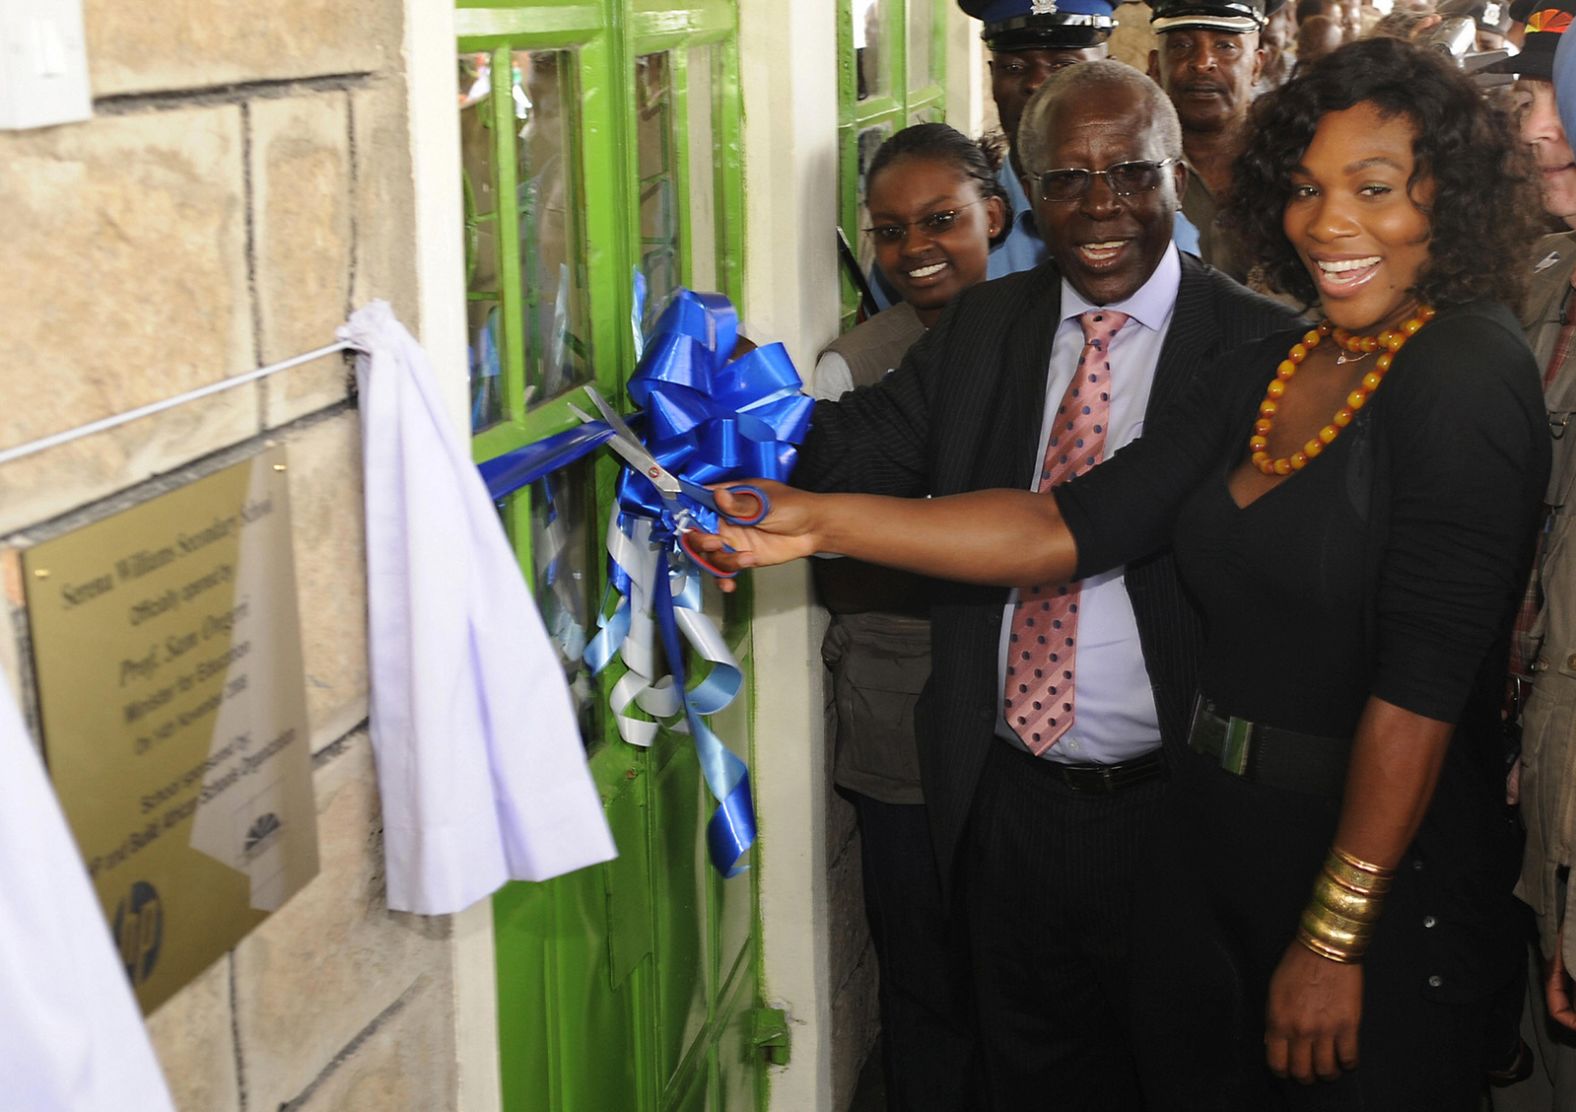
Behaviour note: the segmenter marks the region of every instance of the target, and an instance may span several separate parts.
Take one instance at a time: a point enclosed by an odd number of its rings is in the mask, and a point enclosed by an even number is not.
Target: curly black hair
[[[865,176],[866,194],[879,173],[899,158],[910,157],[951,164],[976,183],[981,199],[995,197],[1000,199],[1006,213],[1000,231],[988,241],[993,248],[1006,240],[1012,229],[1013,206],[1005,190],[997,179],[983,140],[978,143],[945,123],[921,123],[904,128],[882,143],[872,158]]]
[[[1541,203],[1529,155],[1517,140],[1517,130],[1505,112],[1482,98],[1474,85],[1439,53],[1392,38],[1372,38],[1343,46],[1254,104],[1243,150],[1235,162],[1228,216],[1251,256],[1263,264],[1269,279],[1281,289],[1313,304],[1319,298],[1313,281],[1282,230],[1283,212],[1292,190],[1291,180],[1323,116],[1367,101],[1387,117],[1404,116],[1415,127],[1413,185],[1430,177],[1435,191],[1430,205],[1419,207],[1430,220],[1430,256],[1414,291],[1424,302],[1440,306],[1492,298],[1516,309],[1524,295],[1529,246],[1540,230]]]

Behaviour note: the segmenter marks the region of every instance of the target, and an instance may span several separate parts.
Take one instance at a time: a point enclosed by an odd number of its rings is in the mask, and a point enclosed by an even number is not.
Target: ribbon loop
[[[742,671],[713,622],[703,614],[700,573],[677,542],[687,529],[716,530],[716,512],[683,495],[677,512],[665,503],[647,477],[624,468],[604,539],[609,557],[609,588],[619,598],[582,657],[595,674],[620,658],[629,670],[614,686],[608,701],[620,736],[626,743],[647,748],[656,740],[661,719],[683,718],[673,729],[691,734],[707,789],[718,804],[707,825],[708,852],[714,868],[726,878],[742,872],[756,831],[747,766],[703,720],[729,706],[742,688]],[[645,412],[630,423],[642,430],[649,452],[673,474],[699,486],[757,476],[786,481],[808,427],[813,404],[782,344],[767,345],[729,362],[738,340],[738,316],[725,296],[680,290],[661,315],[651,337],[635,337],[640,360],[627,392]],[[590,422],[480,465],[491,494],[498,499],[591,453],[614,434],[603,422]],[[685,646],[707,665],[705,677],[691,689],[685,683]],[[637,274],[634,321],[643,315],[644,281]],[[659,669],[658,645],[668,674]]]

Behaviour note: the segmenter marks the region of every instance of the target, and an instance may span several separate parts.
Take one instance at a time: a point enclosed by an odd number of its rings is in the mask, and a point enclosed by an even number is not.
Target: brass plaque
[[[276,449],[24,552],[23,561],[45,749],[50,773],[144,1012],[150,1012],[219,957],[317,873],[317,839],[283,448]]]

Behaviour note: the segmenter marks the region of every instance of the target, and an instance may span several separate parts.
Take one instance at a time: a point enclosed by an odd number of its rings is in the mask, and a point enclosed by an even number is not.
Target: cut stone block
[[[85,0],[84,15],[92,89],[95,96],[212,87],[244,82],[378,71],[399,64],[403,33],[402,0],[343,0],[329,5],[315,0],[281,0],[261,5],[240,0]]]
[[[424,977],[398,1010],[373,1029],[297,1106],[301,1112],[395,1112],[399,1110],[447,1112],[458,1107],[453,1030],[448,1011],[451,1004],[447,987]]]
[[[369,739],[363,732],[347,738],[343,750],[315,771],[321,874],[236,947],[237,1019],[249,1108],[274,1108],[303,1094],[326,1066],[422,977],[431,982],[434,1004],[452,1025],[451,972],[448,920],[393,913],[386,906],[380,820]]]
[[[230,958],[227,954],[163,1005],[147,1019],[148,1032],[177,1108],[183,1112],[230,1112],[241,1108],[230,997]]]
[[[311,744],[314,753],[345,735],[367,716],[368,679],[365,546],[359,414],[349,411],[303,429],[288,440],[293,545]]]
[[[397,78],[381,79],[352,93],[356,175],[356,230],[353,305],[358,308],[377,298],[389,301],[397,317],[413,335],[420,337],[414,230],[416,223],[405,82]]]
[[[847,1108],[857,1087],[859,1074],[879,1034],[880,1026],[877,1002],[878,976],[874,954],[870,953],[842,988],[834,993],[832,1004],[831,1062],[833,1107]]]
[[[828,912],[831,984],[834,991],[848,979],[869,945],[869,931],[865,913],[859,841],[856,837],[831,867],[828,878]]]
[[[250,103],[251,166],[262,361],[270,363],[290,358],[334,342],[334,333],[347,317],[352,259],[352,198],[348,93],[334,91],[312,95],[256,100]],[[349,377],[344,357],[336,354],[273,376],[265,383],[265,422],[270,428],[331,404],[347,395]]]
[[[0,362],[0,444],[17,445],[172,396],[255,367],[245,253],[245,199],[240,110],[219,106],[94,119],[90,124],[0,135],[0,227],[6,228],[6,265],[0,268],[0,335],[6,339]],[[48,518],[256,434],[256,387],[246,386],[9,464],[0,473],[0,533]]]

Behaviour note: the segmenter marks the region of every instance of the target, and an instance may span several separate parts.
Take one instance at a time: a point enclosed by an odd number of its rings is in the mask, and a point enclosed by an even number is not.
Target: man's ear
[[[1261,78],[1267,56],[1267,52],[1261,41],[1255,48],[1254,61],[1250,85],[1257,85]]]
[[[1182,199],[1186,192],[1189,173],[1188,168],[1183,160],[1179,159],[1170,167],[1173,173],[1179,207]]]
[[[1158,85],[1161,85],[1158,50],[1153,49],[1149,52],[1147,73],[1148,77]]]

